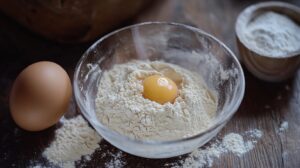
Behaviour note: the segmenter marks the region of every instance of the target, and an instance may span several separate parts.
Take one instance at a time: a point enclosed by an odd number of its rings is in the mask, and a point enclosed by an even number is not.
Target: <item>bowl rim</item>
[[[79,60],[76,66],[74,75],[73,76],[73,88],[75,100],[76,103],[79,107],[81,111],[80,111],[87,119],[91,124],[94,128],[93,122],[95,124],[105,131],[122,140],[129,141],[137,144],[148,145],[163,145],[167,144],[168,145],[197,139],[205,134],[214,130],[228,122],[238,109],[243,99],[245,91],[245,79],[243,70],[241,65],[234,53],[222,42],[220,40],[198,28],[183,24],[179,23],[171,22],[163,22],[156,21],[152,22],[145,22],[139,23],[124,27],[107,34],[96,41],[87,49]],[[80,69],[84,60],[88,57],[88,53],[97,45],[107,38],[124,30],[130,29],[141,26],[150,25],[153,24],[168,26],[175,26],[184,28],[202,35],[206,36],[210,38],[220,45],[233,59],[237,67],[240,74],[239,78],[240,86],[240,91],[239,89],[236,96],[237,100],[233,103],[232,103],[230,108],[226,108],[224,113],[227,114],[223,120],[218,120],[217,123],[211,126],[204,131],[189,137],[182,138],[173,140],[166,140],[162,141],[158,140],[144,140],[132,138],[128,136],[124,135],[113,130],[104,125],[96,119],[98,123],[95,123],[88,118],[91,116],[85,116],[89,113],[84,106],[82,100],[80,100],[80,90],[78,84],[79,69]],[[97,131],[100,135],[101,134]]]
[[[279,8],[292,10],[300,15],[300,7],[297,6],[286,2],[283,2],[272,1],[268,2],[261,2],[253,4],[249,6],[242,10],[238,16],[236,20],[235,27],[235,32],[238,39],[246,49],[250,51],[255,53],[258,56],[270,58],[275,59],[279,59],[295,57],[300,55],[300,49],[289,53],[284,55],[273,56],[271,55],[267,55],[258,51],[254,48],[249,45],[243,37],[243,29],[242,27],[249,22],[252,17],[253,14],[259,10],[266,8],[274,7]],[[286,13],[281,13],[289,17],[291,17]],[[300,22],[297,22],[299,26],[300,26]],[[269,11],[274,11],[270,9]]]

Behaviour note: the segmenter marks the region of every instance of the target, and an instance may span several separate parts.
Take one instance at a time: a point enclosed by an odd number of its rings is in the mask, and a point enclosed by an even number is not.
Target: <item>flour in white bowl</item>
[[[122,134],[133,138],[145,140],[170,140],[179,139],[197,134],[207,129],[213,124],[213,120],[217,107],[217,98],[206,86],[201,77],[197,74],[175,65],[159,61],[139,61],[135,60],[128,63],[115,65],[112,69],[104,72],[99,84],[96,102],[96,113],[99,120],[105,125],[111,129],[116,131]],[[162,105],[143,97],[143,79],[152,75],[160,75],[165,76],[173,80],[177,85],[179,89],[179,94],[173,103],[166,103]]]
[[[270,11],[259,15],[246,25],[245,29],[243,30],[246,44],[253,49],[259,53],[264,55],[276,57],[283,57],[288,54],[292,52],[300,51],[300,27],[291,19],[288,16]]]

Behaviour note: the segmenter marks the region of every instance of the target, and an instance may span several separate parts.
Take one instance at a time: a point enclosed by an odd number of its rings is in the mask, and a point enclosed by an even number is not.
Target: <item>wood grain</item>
[[[251,129],[260,129],[264,134],[261,140],[259,140],[254,149],[242,156],[238,157],[230,153],[222,155],[220,158],[214,160],[213,167],[230,168],[295,168],[300,167],[300,86],[300,71],[299,69],[294,78],[282,83],[271,83],[263,82],[254,77],[244,68],[246,77],[246,91],[244,99],[239,109],[233,118],[220,133],[219,138],[231,132],[242,133]],[[54,130],[59,127],[59,124],[45,131],[34,133],[25,132],[16,126],[9,115],[8,102],[9,91],[13,81],[19,72],[26,66],[38,60],[48,60],[57,62],[67,69],[71,77],[76,63],[84,51],[91,44],[71,45],[60,45],[46,40],[33,34],[17,24],[3,15],[0,15],[0,89],[0,167],[27,167],[35,165],[46,166],[51,165],[40,155],[44,148],[53,140],[54,134]],[[239,56],[235,42],[234,29],[235,19],[240,11],[248,5],[259,1],[256,0],[228,0],[224,1],[216,0],[187,0],[183,1],[177,0],[167,0],[163,1],[157,1],[130,23],[135,23],[145,21],[168,21],[184,23],[200,28],[216,36],[226,44]],[[90,162],[81,162],[77,163],[77,167],[105,167],[106,164],[114,159],[112,155],[121,151],[113,147],[106,142],[102,140],[101,148],[95,152]],[[176,162],[179,158],[175,158],[159,160],[145,159],[133,156],[122,152],[121,159],[124,163],[124,167],[170,167],[164,164]],[[290,124],[288,130],[279,134],[277,131],[282,121],[286,121]],[[68,116],[72,116],[77,114],[76,108],[73,101],[68,112]],[[300,6],[300,1],[296,0],[288,0],[290,2]]]

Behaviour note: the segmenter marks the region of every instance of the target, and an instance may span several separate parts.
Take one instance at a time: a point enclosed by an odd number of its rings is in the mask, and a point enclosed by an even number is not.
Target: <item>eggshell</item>
[[[64,69],[55,63],[52,62],[42,61],[33,64],[24,69],[19,75],[15,81],[12,88],[10,95],[10,100],[9,104],[12,117],[17,125],[26,130],[31,131],[39,131],[48,128],[53,125],[57,123],[60,118],[67,110],[72,93],[72,88],[69,76]]]

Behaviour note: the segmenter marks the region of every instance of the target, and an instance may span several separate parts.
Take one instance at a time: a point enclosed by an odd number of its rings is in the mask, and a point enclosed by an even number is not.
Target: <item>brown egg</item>
[[[67,110],[72,93],[72,88],[70,80],[68,75],[64,69],[58,65],[52,62],[42,61],[33,64],[24,69],[19,75],[15,81],[12,88],[10,95],[10,102],[9,102],[11,114],[13,118],[17,125],[26,130],[31,131],[39,131],[47,128],[57,123],[60,118]]]

